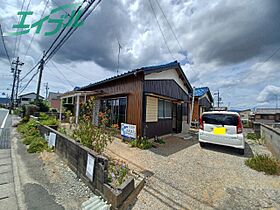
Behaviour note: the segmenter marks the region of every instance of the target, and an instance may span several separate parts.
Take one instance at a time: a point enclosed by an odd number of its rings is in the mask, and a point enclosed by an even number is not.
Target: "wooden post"
[[[76,114],[75,123],[78,124],[79,113],[80,109],[80,95],[81,94],[77,95],[76,108]]]

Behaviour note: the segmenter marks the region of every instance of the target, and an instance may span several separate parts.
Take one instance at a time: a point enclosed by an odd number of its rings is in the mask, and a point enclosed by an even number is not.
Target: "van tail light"
[[[237,134],[243,133],[242,132],[242,125],[241,121],[240,116],[238,116],[238,120],[237,129]]]
[[[200,117],[199,123],[201,131],[202,130],[204,129],[203,120],[202,122],[202,117]]]

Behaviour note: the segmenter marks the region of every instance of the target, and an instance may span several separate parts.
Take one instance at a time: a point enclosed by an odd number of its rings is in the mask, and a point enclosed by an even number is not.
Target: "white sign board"
[[[136,139],[136,125],[127,124],[125,123],[121,123],[121,135],[124,137],[129,138]]]
[[[48,146],[51,147],[55,147],[56,139],[56,134],[51,132],[50,132],[48,140]]]
[[[94,166],[95,158],[89,154],[88,153],[87,164],[86,171],[86,175],[92,182],[93,180]]]

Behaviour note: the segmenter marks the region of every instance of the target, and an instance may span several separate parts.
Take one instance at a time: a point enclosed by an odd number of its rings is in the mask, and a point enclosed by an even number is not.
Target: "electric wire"
[[[56,46],[53,50],[47,57],[45,61],[46,61],[46,64],[57,52],[65,43],[77,29],[77,27],[73,28],[72,26],[69,30]],[[85,15],[85,16],[82,21],[85,21],[94,9],[98,6],[101,1],[101,0],[98,1],[92,8],[88,13],[86,12],[90,9],[91,5],[96,1],[94,0],[92,0],[89,5],[85,8],[83,12],[79,18],[78,21]]]
[[[37,69],[37,72],[34,74],[33,75],[24,87],[20,90],[18,95],[20,95],[29,85],[34,78],[39,72]]]
[[[30,49],[32,43],[33,43],[35,36],[36,32],[34,32],[32,37],[30,41],[26,51],[24,55],[24,59],[26,57]],[[42,19],[45,13],[47,7],[49,3],[49,0],[47,0],[46,4],[45,5],[44,9],[41,15],[40,19]]]
[[[167,40],[160,25],[156,14],[153,6],[151,0],[147,0],[149,1],[152,12],[156,20],[156,22],[160,31],[161,34],[163,38],[165,44],[173,60],[175,60],[175,59],[168,45]]]
[[[60,32],[53,42],[49,48],[46,52],[45,55],[47,55],[55,44],[59,38],[63,33],[66,29],[66,27],[64,27]],[[74,18],[81,8],[86,1],[87,0],[84,0],[75,12],[73,16],[72,15],[71,20],[68,21],[72,21],[73,17]]]
[[[75,87],[75,85],[73,85],[73,83],[68,79],[67,78],[60,70],[51,59],[51,62],[54,67],[63,77],[72,87]]]
[[[16,40],[15,44],[13,57],[16,57],[16,53],[18,41],[18,36],[16,36]],[[23,2],[21,6],[21,11],[19,12],[22,12],[25,2],[25,0],[23,0]],[[20,16],[18,19],[18,26],[20,22]],[[17,33],[19,30],[19,28],[17,28]]]
[[[5,53],[10,64],[11,67],[12,65],[12,63],[9,55],[8,52],[5,42],[4,38],[1,23],[0,25],[1,39],[2,39],[3,45],[5,52]]]

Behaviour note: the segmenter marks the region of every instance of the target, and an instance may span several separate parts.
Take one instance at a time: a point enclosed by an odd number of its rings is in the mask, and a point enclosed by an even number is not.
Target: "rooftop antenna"
[[[118,60],[117,73],[118,76],[119,72],[119,68],[120,58],[120,54],[122,47],[119,41],[120,40],[117,40],[118,44]]]

